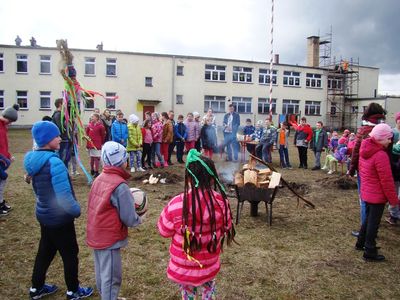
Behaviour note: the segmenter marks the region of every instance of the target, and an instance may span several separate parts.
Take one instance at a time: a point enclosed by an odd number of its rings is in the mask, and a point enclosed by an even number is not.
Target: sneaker
[[[327,174],[331,175],[332,174],[335,172],[333,170],[329,170]]]
[[[165,161],[163,166],[165,167],[168,167],[170,165],[166,162]]]
[[[140,167],[136,170],[138,171],[143,172],[146,170],[144,168]]]
[[[352,232],[351,230],[351,235],[355,237],[358,237],[359,236],[359,232],[355,230],[353,230]]]
[[[386,222],[393,226],[396,226],[397,224],[398,219],[391,216],[390,217],[386,217],[385,220]]]
[[[0,210],[0,217],[8,215],[9,212],[7,210],[1,209]]]
[[[320,169],[323,170],[327,170],[329,169],[325,166],[324,166]]]
[[[318,170],[321,168],[318,166],[314,166],[311,170],[316,171],[314,170]]]
[[[168,161],[168,165],[170,166],[175,165],[170,161]]]
[[[12,207],[6,203],[5,199],[1,205],[0,203],[0,209],[3,210],[7,211],[8,212],[13,209],[12,208]]]
[[[73,300],[77,300],[89,297],[93,294],[93,288],[89,287],[78,287],[78,291],[74,292],[70,291],[67,291],[66,296],[67,294],[67,299]]]
[[[40,299],[45,296],[48,295],[55,293],[58,289],[58,288],[56,285],[44,284],[42,288],[40,289],[32,288],[31,286],[29,293],[30,299],[34,300],[39,299]]]
[[[131,173],[134,173],[135,172],[135,168],[133,166],[130,170]]]

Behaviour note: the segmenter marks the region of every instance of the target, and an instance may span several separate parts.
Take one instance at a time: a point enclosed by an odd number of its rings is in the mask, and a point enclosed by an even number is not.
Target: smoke
[[[234,180],[234,174],[238,171],[240,170],[240,164],[239,162],[235,162],[229,161],[228,162],[224,161],[219,161],[214,163],[217,170],[219,176],[221,180],[225,183],[232,184]]]

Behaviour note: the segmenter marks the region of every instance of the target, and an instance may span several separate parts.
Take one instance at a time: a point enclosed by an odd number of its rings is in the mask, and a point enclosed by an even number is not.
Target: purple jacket
[[[339,150],[335,151],[335,153],[333,155],[338,162],[341,162],[345,160],[346,158],[347,151],[347,147],[341,147]]]
[[[187,135],[186,141],[190,142],[193,141],[197,141],[200,136],[200,127],[199,123],[195,121],[189,122],[186,120],[184,123],[186,127],[186,131]]]

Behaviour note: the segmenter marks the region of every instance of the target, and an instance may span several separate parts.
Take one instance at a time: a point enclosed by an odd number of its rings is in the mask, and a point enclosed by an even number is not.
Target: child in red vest
[[[235,231],[231,219],[231,210],[224,189],[219,180],[213,161],[202,155],[195,149],[191,149],[188,154],[186,162],[185,181],[185,187],[184,192],[174,197],[163,210],[158,221],[158,228],[162,237],[171,238],[170,259],[167,271],[168,278],[179,284],[183,299],[195,299],[202,288],[202,299],[215,299],[215,277],[220,269],[220,255],[225,238],[229,246],[234,239]]]
[[[106,131],[101,121],[99,115],[95,113],[96,114],[92,114],[88,127],[86,129],[86,134],[91,139],[87,141],[87,149],[89,150],[90,162],[91,174],[96,178],[99,174],[99,168],[100,162],[101,148],[105,140],[106,135]]]
[[[117,299],[122,280],[121,259],[120,248],[125,247],[128,241],[128,227],[135,227],[142,223],[144,216],[138,216],[135,210],[133,197],[126,180],[131,176],[126,170],[128,157],[125,147],[116,142],[110,141],[104,144],[102,148],[101,155],[103,163],[103,171],[95,180],[92,185],[89,195],[87,217],[87,245],[94,250],[94,255],[96,279],[96,284],[102,299]]]

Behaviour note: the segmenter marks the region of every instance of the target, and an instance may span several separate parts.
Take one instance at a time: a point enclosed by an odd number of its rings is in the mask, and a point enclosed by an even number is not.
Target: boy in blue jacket
[[[120,111],[119,111],[116,116],[116,120],[112,123],[111,133],[112,137],[112,141],[119,143],[125,147],[127,147],[128,133],[128,129],[126,121],[124,119],[124,114]]]
[[[61,141],[59,128],[53,123],[46,121],[35,122],[31,132],[39,149],[27,153],[24,160],[24,165],[27,175],[31,177],[36,200],[36,217],[41,227],[41,236],[32,276],[32,286],[29,291],[30,299],[39,299],[46,295],[53,294],[58,290],[58,286],[45,283],[46,273],[58,250],[62,258],[64,266],[64,275],[67,288],[67,299],[79,299],[88,297],[93,293],[93,289],[89,287],[80,287],[78,277],[78,254],[79,250],[76,238],[74,219],[80,216],[80,206],[76,199],[66,167],[55,151],[59,150]]]
[[[178,118],[177,122],[174,126],[174,134],[175,142],[177,149],[176,153],[177,157],[177,161],[180,163],[184,163],[183,159],[184,151],[185,141],[187,137],[187,132],[185,124],[183,123],[183,119],[184,119],[183,115],[179,115]]]

